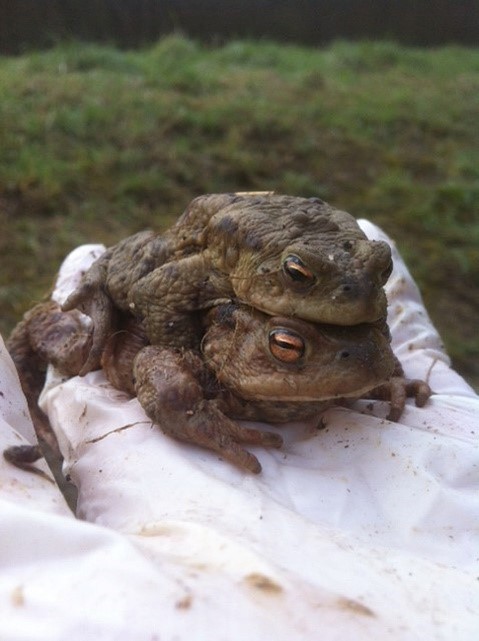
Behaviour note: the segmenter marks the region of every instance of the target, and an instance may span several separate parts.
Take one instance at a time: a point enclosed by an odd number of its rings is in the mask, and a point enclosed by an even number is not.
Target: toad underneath
[[[426,383],[393,377],[396,361],[387,338],[379,328],[365,324],[349,327],[313,324],[294,318],[271,316],[238,304],[223,304],[215,307],[202,316],[203,339],[199,350],[150,345],[140,322],[129,314],[122,315],[120,330],[108,340],[102,354],[102,363],[106,376],[115,387],[136,396],[148,416],[169,436],[207,448],[234,464],[255,473],[261,470],[259,460],[242,446],[246,444],[280,447],[283,439],[276,433],[249,428],[237,423],[236,419],[258,420],[276,423],[312,419],[333,404],[364,396],[386,398],[391,402],[391,418],[396,421],[404,406],[406,394],[415,396],[417,405],[424,405],[431,392]],[[92,334],[77,311],[62,312],[55,302],[41,303],[27,313],[7,342],[18,371],[30,407],[35,406],[42,383],[40,375],[32,380],[32,371],[39,372],[48,361],[68,376],[76,375],[91,345]],[[11,448],[6,454],[15,462],[15,453],[22,455],[22,449]],[[31,455],[32,447],[24,449],[23,454]]]

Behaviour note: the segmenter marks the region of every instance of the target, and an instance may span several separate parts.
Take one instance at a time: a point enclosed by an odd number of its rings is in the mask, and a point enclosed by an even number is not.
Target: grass
[[[324,49],[279,45],[266,42],[234,42],[213,49],[179,37],[169,37],[142,51],[120,51],[110,47],[72,43],[16,58],[0,57],[0,248],[3,262],[0,277],[1,332],[7,334],[22,313],[46,292],[64,255],[78,243],[99,241],[110,244],[143,227],[165,228],[196,194],[218,191],[268,189],[299,195],[317,195],[359,217],[366,217],[381,225],[396,240],[422,290],[429,312],[442,334],[457,369],[479,387],[479,256],[479,50],[454,47],[426,50],[401,47],[391,43],[336,43]]]

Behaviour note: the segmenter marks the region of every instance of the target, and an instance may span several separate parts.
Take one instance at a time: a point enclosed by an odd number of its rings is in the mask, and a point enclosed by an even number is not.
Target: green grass
[[[71,44],[17,58],[0,58],[0,248],[1,252],[0,297],[2,333],[7,333],[23,312],[46,292],[65,253],[81,242],[101,241],[110,244],[144,227],[165,228],[196,194],[218,191],[268,189],[305,196],[317,195],[357,216],[371,218],[395,238],[421,288],[431,316],[441,332],[457,368],[479,387],[479,203],[479,50],[450,47],[433,50],[405,48],[389,43],[337,43],[324,49],[249,42],[233,42],[214,49],[177,37],[170,37],[143,51],[127,52],[96,45]]]

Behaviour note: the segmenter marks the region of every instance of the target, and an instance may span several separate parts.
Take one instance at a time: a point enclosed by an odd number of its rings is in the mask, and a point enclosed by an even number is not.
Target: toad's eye
[[[285,363],[294,363],[300,360],[304,354],[305,350],[305,343],[302,337],[293,331],[285,329],[273,329],[269,335],[269,347],[272,355],[278,360]]]
[[[283,272],[296,283],[306,285],[312,284],[314,281],[314,276],[311,270],[307,268],[305,264],[301,260],[301,259],[294,255],[288,255],[283,262]]]

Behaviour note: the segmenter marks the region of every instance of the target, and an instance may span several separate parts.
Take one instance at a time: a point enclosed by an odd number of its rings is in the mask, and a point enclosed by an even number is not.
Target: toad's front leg
[[[112,333],[115,322],[115,307],[111,298],[106,290],[106,283],[108,264],[112,253],[109,249],[97,259],[83,276],[80,283],[63,304],[62,311],[67,312],[77,309],[89,316],[93,322],[93,338],[89,353],[80,371],[80,375],[84,375],[98,367],[102,352],[108,337]]]
[[[152,344],[175,348],[183,348],[198,347],[202,331],[198,326],[197,312],[210,306],[214,300],[216,304],[231,298],[233,291],[224,277],[211,266],[204,252],[178,258],[158,267],[136,282],[129,291],[130,309],[134,315],[142,319],[149,339]]]
[[[407,397],[413,397],[417,407],[424,407],[432,393],[433,393],[427,382],[417,379],[408,379],[403,376],[393,376],[389,381],[375,388],[368,393],[366,397],[381,400],[387,400],[390,404],[390,410],[387,419],[397,423],[404,410]]]
[[[282,446],[282,438],[276,434],[243,427],[230,419],[219,409],[217,401],[213,398],[211,384],[206,382],[208,377],[200,357],[192,352],[161,348],[157,346],[147,346],[137,355],[134,365],[134,374],[137,397],[148,416],[159,425],[164,433],[179,440],[198,445],[214,451],[231,463],[255,473],[261,472],[261,466],[256,457],[243,448],[240,444],[249,444],[276,447]]]

